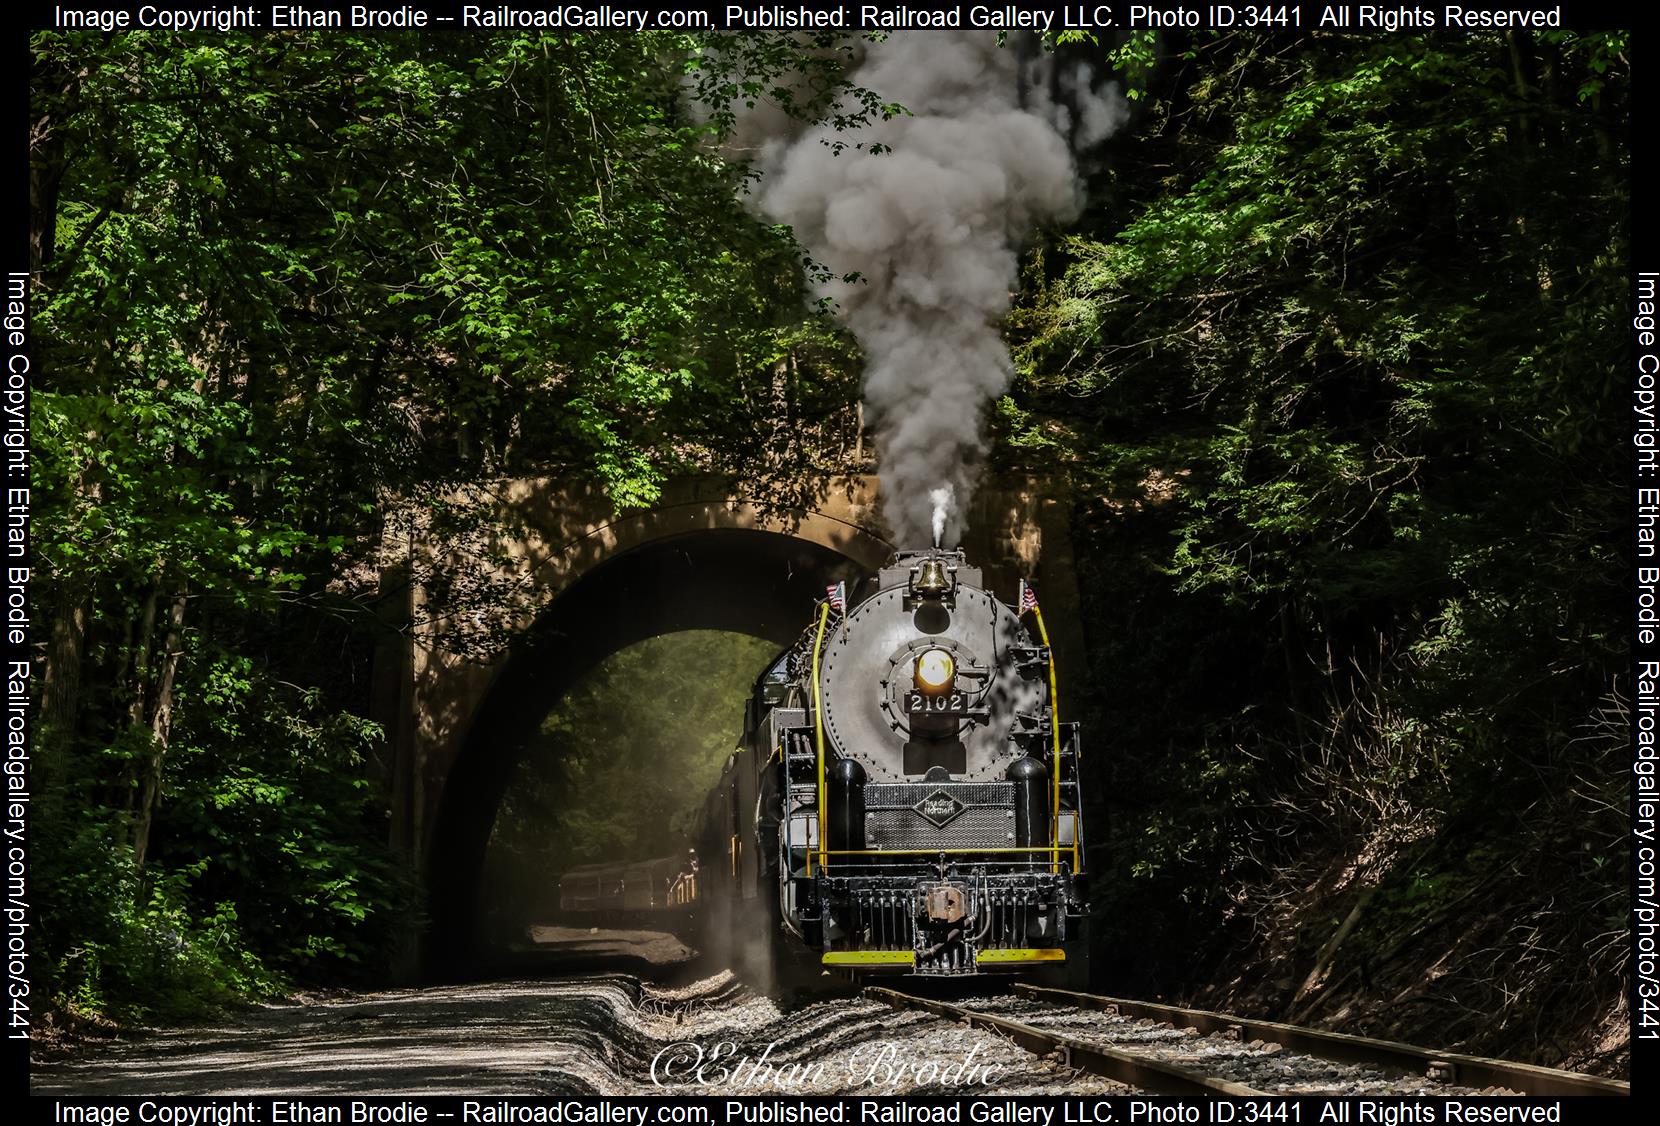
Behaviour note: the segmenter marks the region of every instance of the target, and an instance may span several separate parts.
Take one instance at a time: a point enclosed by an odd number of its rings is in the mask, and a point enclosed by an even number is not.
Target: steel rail
[[[864,995],[898,1008],[917,1009],[973,1027],[991,1030],[1003,1035],[1027,1051],[1041,1056],[1058,1050],[1066,1064],[1149,1092],[1189,1095],[1222,1095],[1245,1098],[1270,1098],[1269,1093],[1150,1057],[1081,1041],[1064,1035],[939,1000],[924,998],[881,987],[865,987]]]
[[[1031,999],[1064,1003],[1224,1035],[1234,1039],[1266,1041],[1324,1059],[1380,1066],[1425,1076],[1436,1081],[1470,1087],[1500,1087],[1535,1096],[1609,1095],[1630,1096],[1630,1083],[1534,1065],[1421,1048],[1412,1045],[1247,1018],[1221,1013],[1016,983],[1012,990]]]

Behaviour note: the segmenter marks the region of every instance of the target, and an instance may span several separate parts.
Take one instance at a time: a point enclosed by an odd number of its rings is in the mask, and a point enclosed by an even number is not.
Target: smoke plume
[[[995,33],[903,32],[868,46],[850,79],[911,113],[843,135],[826,126],[801,132],[784,114],[763,110],[744,115],[734,139],[763,173],[756,202],[766,215],[789,224],[816,259],[837,274],[857,277],[820,284],[819,295],[831,297],[867,356],[863,393],[876,441],[886,518],[901,546],[958,542],[985,444],[982,421],[986,404],[1006,389],[1013,369],[999,330],[1018,285],[1018,249],[1038,224],[1074,219],[1083,201],[1073,154],[1099,142],[1127,115],[1114,85],[1094,90],[1089,70],[1076,63],[1058,67],[1053,56],[1025,46],[999,46]]]

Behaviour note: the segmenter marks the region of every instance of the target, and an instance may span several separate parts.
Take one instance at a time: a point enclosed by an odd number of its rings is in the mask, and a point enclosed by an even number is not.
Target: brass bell
[[[950,588],[943,562],[938,559],[929,559],[922,562],[912,588],[915,595],[922,598],[935,599],[943,597]]]

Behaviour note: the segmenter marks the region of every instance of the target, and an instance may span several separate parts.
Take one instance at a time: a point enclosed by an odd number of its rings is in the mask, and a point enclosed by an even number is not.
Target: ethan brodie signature
[[[707,1047],[688,1040],[666,1045],[653,1059],[650,1074],[653,1084],[661,1088],[821,1088],[848,1085],[857,1087],[966,1086],[991,1086],[1003,1073],[1005,1066],[978,1059],[982,1046],[975,1044],[958,1060],[924,1058],[907,1051],[903,1056],[893,1043],[859,1045],[841,1066],[832,1066],[821,1060],[774,1060],[776,1042],[768,1043],[759,1056],[742,1052],[733,1041],[722,1041]]]

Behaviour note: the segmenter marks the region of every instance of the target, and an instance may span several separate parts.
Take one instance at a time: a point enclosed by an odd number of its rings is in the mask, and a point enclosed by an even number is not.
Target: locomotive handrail
[[[821,683],[820,678],[820,656],[830,609],[829,600],[822,602],[813,651],[812,666],[816,747],[818,846],[820,867],[824,866],[827,824],[826,791],[824,768],[824,748]],[[807,875],[812,875],[812,849],[807,852]]]
[[[1021,973],[1067,962],[1069,943],[1080,966],[1087,958],[1066,926],[1078,919],[1080,726],[1059,719],[1057,666],[1044,614],[1023,615],[1036,609],[1026,587],[1012,607],[983,585],[975,568],[944,620],[911,617],[917,603],[955,589],[936,560],[925,584],[913,573],[908,598],[902,568],[888,568],[877,596],[852,609],[840,583],[809,603],[812,609],[795,645],[758,677],[745,717],[744,767],[760,771],[753,840],[768,841],[775,817],[782,850],[774,875],[783,927],[772,939],[778,973],[819,976],[826,968],[856,974],[900,966],[921,974]],[[953,696],[945,706],[919,709],[918,700],[951,692],[954,672],[1016,685],[1021,711],[996,723]],[[911,754],[899,713],[914,709],[939,712],[914,733],[921,754]],[[748,811],[713,801],[705,831],[718,834],[723,813],[744,821]],[[890,626],[931,635],[890,652]],[[718,888],[697,887],[698,898],[743,894],[721,871]],[[832,712],[831,689],[855,700],[848,718]],[[867,707],[879,678],[886,693],[886,716]],[[848,634],[849,624],[869,616],[884,628]],[[1043,839],[1043,789],[1050,789],[1051,833]],[[947,754],[929,750],[955,729],[960,737]],[[1056,945],[1028,948],[1033,926]],[[1045,742],[1054,770],[1045,787]],[[984,669],[965,654],[989,652]],[[705,922],[727,919],[718,906]],[[884,784],[867,786],[868,769]],[[816,964],[795,961],[810,951]],[[933,665],[921,657],[938,650]]]
[[[1052,853],[1058,865],[1059,845],[1050,846],[929,848],[903,849],[821,850],[821,866],[823,856],[928,855],[950,855],[1000,853]]]
[[[1053,654],[1040,606],[1034,602],[1032,608],[1038,627],[1041,642],[1048,654],[1048,668],[1050,687],[1050,703],[1053,746],[1052,766],[1053,784],[1051,841],[1056,847],[1056,854],[1052,861],[1052,872],[1059,872],[1058,847],[1061,809],[1060,803],[1061,742],[1058,703],[1058,686]],[[1077,842],[1081,834],[1081,807],[1074,818],[1074,870],[1077,866]]]

